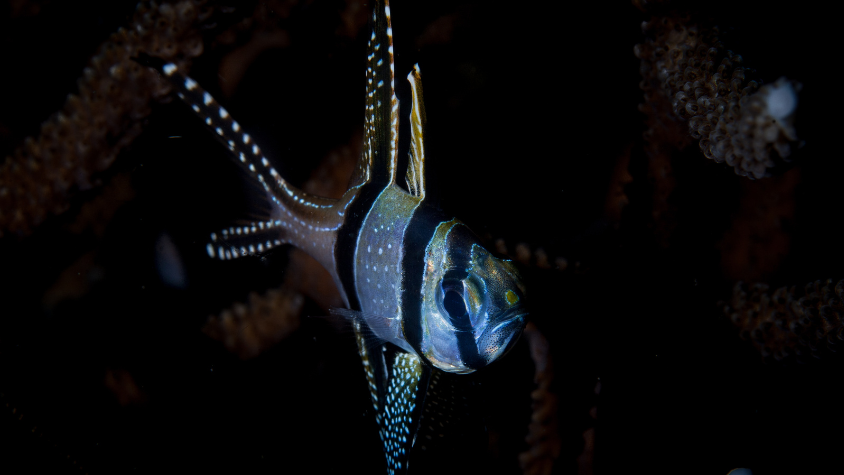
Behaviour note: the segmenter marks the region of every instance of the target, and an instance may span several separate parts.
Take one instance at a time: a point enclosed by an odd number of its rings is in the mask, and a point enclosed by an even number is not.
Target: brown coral
[[[61,212],[68,207],[67,198],[76,191],[92,187],[92,175],[109,167],[119,152],[141,133],[140,121],[150,113],[150,100],[164,98],[169,92],[169,86],[153,72],[130,59],[142,52],[185,66],[188,60],[202,53],[203,44],[198,27],[209,15],[201,0],[184,0],[176,3],[144,2],[139,4],[130,24],[116,32],[98,48],[78,81],[78,93],[68,95],[63,108],[44,122],[37,138],[30,137],[0,165],[0,236],[9,233],[25,236],[49,214]]]
[[[793,122],[800,84],[783,78],[762,87],[754,80],[747,81],[750,71],[744,67],[741,56],[725,49],[719,38],[718,27],[704,28],[683,17],[659,17],[643,23],[642,27],[648,39],[635,47],[635,54],[641,60],[642,88],[645,92],[646,109],[659,102],[655,95],[661,95],[670,101],[673,114],[681,120],[687,122],[689,133],[697,140],[704,155],[717,162],[723,162],[732,167],[738,175],[756,178],[767,176],[771,168],[776,165],[772,152],[787,161],[797,140]]]
[[[795,288],[780,287],[771,293],[767,284],[757,283],[748,287],[740,282],[736,284],[731,302],[723,307],[724,313],[740,328],[742,337],[750,340],[764,358],[779,361],[795,360],[804,363],[830,355],[844,346],[844,328],[841,317],[844,312],[844,280],[829,280],[808,283],[801,292]]]
[[[248,359],[256,356],[266,349],[287,337],[300,326],[300,312],[304,300],[301,295],[283,287],[276,290],[271,290],[262,295],[251,293],[247,304],[236,303],[230,308],[222,311],[219,316],[209,318],[203,330],[208,336],[223,343],[228,350],[236,354],[242,359]]]
[[[551,474],[556,461],[560,455],[562,443],[557,425],[558,415],[558,397],[551,389],[551,384],[554,378],[553,365],[548,341],[533,323],[528,323],[524,332],[525,336],[528,341],[535,366],[535,373],[534,380],[537,387],[531,394],[533,412],[526,439],[529,449],[519,455],[519,460],[523,473],[532,475]]]
[[[517,244],[512,248],[512,252],[509,250],[505,240],[501,238],[495,239],[488,238],[487,241],[492,242],[494,251],[502,255],[507,256],[526,266],[534,266],[540,269],[555,269],[561,271],[565,271],[568,267],[568,262],[566,258],[562,257],[555,257],[552,263],[547,252],[542,247],[536,247],[533,251],[527,243],[521,242]]]

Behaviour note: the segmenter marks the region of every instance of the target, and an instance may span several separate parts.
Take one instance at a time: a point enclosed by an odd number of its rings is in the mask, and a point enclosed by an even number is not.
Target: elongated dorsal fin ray
[[[411,136],[409,159],[406,176],[406,181],[409,192],[413,195],[425,199],[425,170],[424,133],[426,120],[420,70],[417,63],[407,77],[412,89],[412,107],[410,116]]]
[[[371,31],[367,49],[366,88],[366,98],[363,151],[351,180],[350,187],[356,187],[369,182],[389,184],[395,182],[398,142],[398,101],[395,94],[394,81],[394,66],[392,33],[389,0],[376,0],[371,23]]]

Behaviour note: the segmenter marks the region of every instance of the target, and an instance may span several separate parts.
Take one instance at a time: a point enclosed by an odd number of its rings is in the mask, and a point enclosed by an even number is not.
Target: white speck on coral
[[[797,96],[795,91],[790,82],[784,81],[778,81],[772,85],[772,87],[765,98],[769,114],[778,120],[782,120],[792,114],[796,108],[797,102]]]

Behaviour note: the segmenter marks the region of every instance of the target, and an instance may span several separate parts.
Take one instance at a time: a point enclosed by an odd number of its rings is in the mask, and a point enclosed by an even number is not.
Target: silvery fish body
[[[208,256],[226,260],[262,253],[282,244],[293,244],[311,255],[330,272],[348,308],[334,312],[352,318],[387,459],[389,473],[406,471],[431,371],[470,373],[499,358],[515,343],[525,324],[524,289],[512,263],[492,256],[464,224],[440,211],[425,200],[424,113],[420,72],[417,65],[408,76],[412,88],[411,143],[405,190],[397,184],[398,103],[394,90],[394,65],[389,2],[375,2],[367,57],[364,149],[345,194],[338,200],[309,195],[287,184],[240,125],[196,82],[182,74],[174,64],[159,65],[159,70],[172,81],[178,94],[224,142],[266,195],[258,221],[213,233],[207,247]]]

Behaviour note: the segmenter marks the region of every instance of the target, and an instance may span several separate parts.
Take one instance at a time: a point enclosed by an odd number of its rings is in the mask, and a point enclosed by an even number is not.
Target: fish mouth
[[[478,340],[478,346],[479,354],[485,359],[488,364],[506,354],[515,344],[518,340],[526,324],[527,312],[510,311],[503,317],[504,321],[492,328],[485,331]]]

